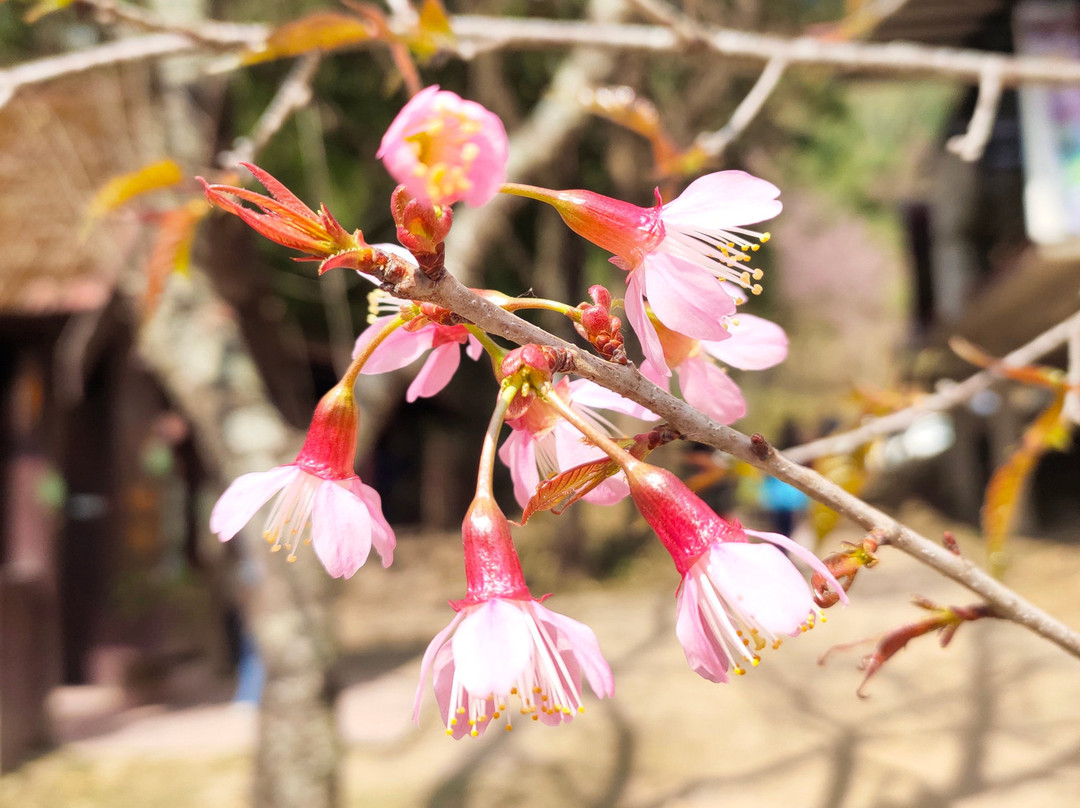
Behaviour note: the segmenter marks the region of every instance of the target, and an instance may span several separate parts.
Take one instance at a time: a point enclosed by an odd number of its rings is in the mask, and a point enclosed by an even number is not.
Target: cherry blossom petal
[[[396,538],[393,530],[383,515],[380,496],[376,490],[370,486],[366,485],[358,477],[351,480],[350,486],[351,492],[363,502],[371,518],[371,529],[372,545],[379,555],[384,568],[391,565],[396,544]]]
[[[496,598],[468,608],[469,613],[459,626],[451,641],[458,679],[469,694],[482,698],[493,693],[508,693],[529,663],[532,645],[528,619],[520,607],[502,599]]]
[[[781,193],[775,185],[742,171],[729,170],[708,174],[694,181],[675,200],[663,206],[661,216],[665,226],[670,223],[683,228],[710,231],[719,228],[727,228],[764,221],[775,217],[782,211],[782,204],[776,197]]]
[[[662,345],[655,329],[646,312],[644,301],[644,295],[646,291],[644,268],[630,273],[624,303],[624,307],[629,322],[640,343],[645,357],[656,370],[667,376],[672,375],[664,357]]]
[[[474,361],[478,360],[484,352],[484,347],[476,337],[470,333],[468,337],[466,351],[467,355]]]
[[[320,484],[315,494],[312,515],[312,541],[315,552],[331,576],[349,578],[364,564],[370,552],[372,535],[371,517],[365,504],[349,490],[332,481],[325,481]]]
[[[728,319],[727,323],[730,339],[719,341],[704,341],[700,344],[705,352],[724,363],[743,370],[761,370],[777,365],[786,358],[788,350],[788,337],[779,325],[760,317],[741,313]]]
[[[513,481],[515,498],[520,507],[524,508],[532,497],[540,480],[536,462],[535,445],[531,435],[527,431],[514,429],[499,448],[498,457],[508,467]]]
[[[714,633],[702,624],[702,613],[698,603],[701,596],[700,585],[694,576],[688,575],[683,578],[683,583],[677,599],[677,611],[676,634],[682,646],[688,663],[693,670],[705,679],[717,683],[725,683],[729,681],[727,673],[729,665],[728,658],[722,646],[714,637]]]
[[[622,413],[645,421],[654,421],[660,419],[657,415],[647,408],[601,385],[586,379],[574,379],[569,385],[572,401],[577,404],[596,409],[604,409]]]
[[[399,326],[379,344],[362,368],[361,372],[366,375],[374,375],[399,369],[410,364],[432,347],[435,330],[428,326],[414,332]],[[353,352],[354,359],[363,349],[396,315],[387,315],[376,319],[357,339]]]
[[[735,304],[714,276],[704,269],[684,259],[661,253],[654,253],[645,258],[644,269],[648,276],[647,295],[653,311],[659,320],[673,331],[698,339],[723,340],[729,337],[722,318],[735,312]]]
[[[454,342],[444,344],[433,350],[422,368],[407,390],[406,395],[407,402],[412,403],[418,398],[434,396],[446,386],[456,371],[460,363],[460,345]]]
[[[746,403],[737,384],[720,368],[705,358],[699,356],[684,361],[677,369],[682,395],[687,402],[706,415],[721,424],[729,424],[746,415]]]
[[[793,564],[779,549],[769,544],[753,544],[746,542],[717,542],[711,546],[707,560],[709,577],[728,602],[732,604],[754,624],[774,635],[798,635],[811,612],[817,612],[807,582]]]
[[[744,529],[745,533],[777,545],[804,562],[814,571],[822,575],[837,594],[845,605],[849,604],[849,599],[845,591],[825,564],[811,551],[792,539],[779,533],[766,532]]]
[[[436,655],[443,647],[452,633],[465,616],[465,611],[457,613],[448,625],[435,636],[428,646],[422,659],[420,677],[414,702],[413,720],[418,724],[424,689]]]
[[[219,498],[212,511],[210,519],[210,529],[223,541],[227,541],[234,537],[254,516],[265,503],[277,492],[289,484],[300,471],[296,465],[283,465],[267,471],[245,474],[236,479]]]
[[[593,691],[600,698],[613,696],[614,682],[610,668],[602,654],[595,633],[586,625],[566,616],[553,612],[540,604],[533,602],[528,605],[536,620],[544,623],[551,627],[558,636],[559,650],[571,650]]]

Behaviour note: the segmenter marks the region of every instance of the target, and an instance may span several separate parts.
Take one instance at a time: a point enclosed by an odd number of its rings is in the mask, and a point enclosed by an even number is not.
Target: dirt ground
[[[988,622],[965,626],[945,651],[930,637],[914,642],[872,681],[865,701],[856,697],[862,648],[835,654],[824,667],[817,663],[823,651],[920,617],[908,598],[917,593],[943,603],[971,603],[972,597],[894,551],[882,550],[880,566],[857,580],[849,609],[831,609],[826,623],[766,654],[760,667],[727,686],[713,685],[690,673],[674,634],[675,572],[659,553],[648,553],[612,581],[565,581],[547,605],[593,626],[617,678],[615,699],[588,702],[587,713],[566,726],[521,725],[474,740],[451,741],[443,733],[429,685],[419,729],[410,722],[420,656],[429,640],[452,616],[444,601],[462,594],[456,540],[403,540],[393,569],[366,568],[347,586],[340,609],[347,686],[338,709],[346,745],[343,805],[448,808],[579,806],[595,808],[686,808],[752,804],[758,808],[1051,808],[1080,805],[1080,662],[1016,625]],[[158,705],[120,710],[115,693],[80,688],[54,694],[59,748],[0,780],[0,806],[17,808],[238,807],[247,804],[254,710],[218,701],[180,710]],[[1008,583],[1073,626],[1080,626],[1080,546],[1028,540],[1015,543]],[[921,508],[908,507],[903,518],[930,533],[950,526]],[[965,550],[978,557],[969,534],[957,530]],[[526,568],[543,563],[543,557],[526,554]],[[832,542],[857,535],[841,531]]]

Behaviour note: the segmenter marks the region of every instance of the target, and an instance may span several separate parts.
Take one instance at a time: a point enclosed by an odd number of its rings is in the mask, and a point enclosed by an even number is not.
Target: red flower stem
[[[351,388],[354,384],[364,365],[378,346],[395,330],[406,322],[405,318],[398,316],[392,320],[379,332],[375,336],[353,360],[342,377],[342,382]]]
[[[561,400],[550,385],[546,385],[537,392],[546,404],[551,406],[566,420],[582,433],[588,440],[608,454],[612,461],[625,471],[629,471],[632,466],[641,462],[606,435],[585,420]]]
[[[478,470],[476,493],[476,499],[484,498],[493,499],[493,477],[498,437],[502,427],[507,409],[519,391],[517,384],[505,384],[501,390],[484,438]]]

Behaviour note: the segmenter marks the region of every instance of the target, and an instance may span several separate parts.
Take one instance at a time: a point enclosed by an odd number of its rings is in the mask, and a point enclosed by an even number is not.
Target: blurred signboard
[[[1080,245],[1080,88],[1060,86],[1041,86],[1027,85],[1019,90],[1022,150],[1025,177],[1024,190],[1025,223],[1029,238],[1040,246]],[[1080,59],[1080,10],[1074,0],[1022,0],[1014,9],[1014,43],[1017,54],[1054,58]]]

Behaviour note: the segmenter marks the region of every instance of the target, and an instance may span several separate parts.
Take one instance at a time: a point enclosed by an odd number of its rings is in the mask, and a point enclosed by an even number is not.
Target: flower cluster
[[[600,698],[613,695],[613,676],[591,628],[544,607],[528,590],[507,519],[491,495],[496,456],[510,469],[516,499],[529,516],[537,507],[538,491],[551,487],[553,503],[583,499],[609,505],[628,496],[668,550],[682,579],[678,590],[676,633],[692,670],[716,683],[760,663],[760,651],[815,626],[825,606],[847,597],[828,566],[786,536],[753,531],[721,518],[672,474],[641,459],[654,447],[679,437],[668,425],[629,439],[614,419],[658,420],[649,410],[591,381],[565,375],[576,366],[569,350],[531,345],[509,351],[459,313],[425,301],[400,299],[398,282],[422,275],[431,284],[445,276],[443,243],[454,221],[450,205],[458,201],[480,206],[500,190],[550,203],[574,231],[608,251],[626,275],[625,313],[642,346],[641,374],[666,389],[674,372],[685,401],[725,424],[745,414],[745,399],[720,363],[743,370],[767,369],[785,358],[788,340],[779,325],[736,310],[746,290],[757,294],[762,273],[746,264],[769,235],[743,227],[780,213],[777,188],[740,170],[719,172],[697,179],[675,200],[646,209],[587,191],[562,191],[503,184],[508,142],[500,120],[481,106],[431,86],[410,100],[384,136],[378,155],[400,184],[390,203],[401,246],[366,243],[359,229],[350,235],[324,207],[315,213],[264,170],[248,166],[270,195],[204,182],[207,197],[263,234],[322,263],[319,269],[352,268],[382,287],[371,294],[371,321],[357,340],[350,367],[318,404],[304,444],[293,463],[239,477],[223,494],[211,514],[211,530],[227,542],[272,499],[262,536],[292,561],[307,543],[332,576],[351,577],[365,562],[372,546],[389,566],[396,542],[375,490],[361,482],[354,469],[358,411],[352,390],[360,375],[396,371],[427,355],[406,393],[408,402],[442,392],[459,366],[462,347],[474,361],[487,351],[500,390],[481,453],[476,495],[462,525],[466,597],[451,604],[456,614],[424,652],[414,714],[418,720],[425,685],[430,676],[447,734],[456,738],[482,735],[495,720],[512,729],[511,713],[554,726],[585,712],[582,681]],[[628,362],[619,318],[609,289],[596,284],[579,306],[480,290],[477,297],[508,312],[533,307],[560,313],[608,362]],[[814,592],[788,556],[804,561],[814,573]],[[503,425],[510,431],[498,449]]]

